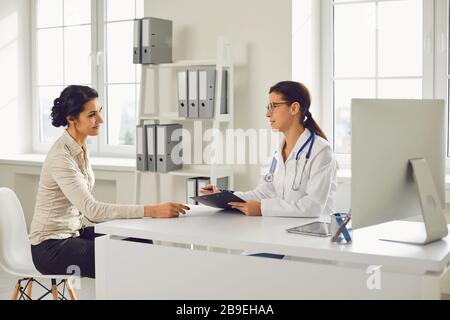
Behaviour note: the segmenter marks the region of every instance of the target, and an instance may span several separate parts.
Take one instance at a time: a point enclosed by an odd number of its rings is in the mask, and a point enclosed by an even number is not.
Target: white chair
[[[32,260],[31,251],[31,246],[28,237],[25,219],[22,207],[14,191],[8,188],[0,188],[0,267],[10,274],[19,277],[12,294],[12,300],[32,300],[32,288],[34,281],[47,291],[36,300],[42,299],[46,296],[51,293],[54,300],[66,300],[65,294],[66,286],[71,300],[77,300],[76,296],[67,275],[43,275],[37,271]],[[51,289],[49,289],[35,279],[51,279]],[[62,292],[57,288],[63,286]],[[25,286],[22,286],[22,282],[26,282]]]

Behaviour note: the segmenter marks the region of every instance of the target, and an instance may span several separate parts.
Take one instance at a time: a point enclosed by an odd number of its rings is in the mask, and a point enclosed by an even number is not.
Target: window
[[[137,17],[143,17],[143,0],[136,1],[110,0],[106,0],[105,17],[103,23],[105,56],[106,66],[104,74],[105,80],[103,85],[105,101],[107,105],[106,118],[107,132],[105,145],[114,147],[124,145],[131,146],[135,144],[135,132],[137,109],[139,99],[140,65],[134,65],[132,60],[133,36],[133,20]]]
[[[34,109],[36,128],[35,133],[34,150],[45,152],[52,143],[61,134],[62,128],[54,128],[51,124],[50,114],[53,101],[67,85],[76,84],[92,86],[98,91],[104,110],[105,125],[98,139],[90,139],[90,148],[93,153],[113,154],[134,153],[136,114],[138,104],[140,76],[140,67],[132,64],[132,20],[143,16],[143,0],[132,0],[128,1],[118,0],[36,0],[34,7],[35,16],[34,23],[34,50],[33,63],[35,102]]]
[[[421,98],[427,96],[426,78],[427,68],[433,65],[423,53],[427,44],[433,45],[431,36],[424,32],[424,21],[425,5],[422,0],[366,0],[362,1],[336,0],[331,3],[333,46],[332,51],[331,98],[324,101],[332,101],[333,111],[332,124],[334,148],[337,154],[351,154],[351,131],[350,106],[352,98]],[[423,41],[424,34],[430,37]]]
[[[39,133],[38,138],[41,143],[50,143],[61,134],[61,130],[52,126],[50,116],[53,101],[66,85],[73,83],[92,85],[91,68],[89,59],[91,52],[91,7],[90,0],[37,0],[36,5],[35,35],[36,43],[35,73],[36,84],[35,89],[37,94]]]

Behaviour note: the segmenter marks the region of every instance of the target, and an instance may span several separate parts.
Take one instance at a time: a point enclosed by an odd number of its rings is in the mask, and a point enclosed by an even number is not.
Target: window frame
[[[450,122],[449,115],[448,82],[450,79],[448,67],[449,55],[450,54],[448,45],[449,41],[449,29],[450,21],[449,6],[450,0],[435,0],[435,32],[436,36],[435,47],[435,71],[434,80],[435,78],[434,94],[436,99],[442,99],[446,101],[446,114],[447,150],[446,169],[446,173],[450,173],[450,128],[449,124]]]
[[[106,0],[101,0],[97,2],[97,14],[96,18],[98,43],[102,44],[100,49],[97,54],[98,82],[97,88],[100,96],[105,106],[105,109],[103,113],[105,124],[98,138],[99,149],[102,156],[114,156],[135,157],[136,151],[136,145],[111,145],[107,143],[108,141],[107,116],[108,116],[107,95],[106,88],[107,84],[107,49],[107,39],[106,26],[107,22],[106,17],[107,14],[106,9]],[[136,117],[135,121],[137,125],[138,117],[138,106],[136,106]],[[133,0],[135,3],[135,16],[137,16],[137,0]],[[139,75],[138,75],[136,84],[140,83],[141,80]],[[130,48],[130,55],[133,49]],[[135,98],[139,99],[139,95]],[[122,21],[129,21],[128,19]]]
[[[108,113],[107,99],[105,90],[106,86],[106,56],[105,54],[107,46],[106,41],[106,0],[91,0],[91,85],[97,89],[100,101],[104,108],[103,114],[105,121]],[[37,5],[36,1],[31,1],[31,39],[32,43],[31,48],[31,87],[32,101],[31,105],[32,125],[32,150],[36,153],[47,153],[53,143],[45,142],[41,142],[40,137],[40,126],[41,116],[39,108],[38,85],[37,72],[38,68],[37,63]],[[88,146],[91,155],[105,157],[120,157],[131,158],[135,157],[136,148],[135,145],[112,145],[108,144],[106,121],[98,137],[92,139]],[[138,85],[141,79],[137,76]],[[137,116],[138,106],[136,106],[136,118]],[[133,0],[136,4],[138,0]],[[137,9],[135,5],[135,14]]]
[[[322,77],[321,82],[321,99],[322,103],[321,108],[321,123],[325,131],[330,133],[329,138],[334,150],[335,140],[335,136],[334,123],[335,119],[334,96],[334,23],[333,11],[334,5],[333,0],[321,0],[321,35],[322,51],[321,62],[322,68],[321,73]],[[422,48],[423,52],[422,79],[422,95],[423,99],[429,99],[436,98],[436,91],[435,80],[436,82],[435,47],[435,15],[438,9],[433,2],[443,0],[422,0],[423,6],[423,44]],[[336,157],[341,169],[351,169],[351,154],[336,153]],[[400,0],[363,0],[359,1],[349,1],[348,4],[371,3],[375,3],[395,1],[402,1]],[[377,46],[375,46],[377,61],[379,56]],[[383,78],[377,75],[372,79],[377,80]],[[450,157],[446,160],[450,165]],[[426,45],[430,45],[428,51]],[[403,77],[394,77],[396,79]]]

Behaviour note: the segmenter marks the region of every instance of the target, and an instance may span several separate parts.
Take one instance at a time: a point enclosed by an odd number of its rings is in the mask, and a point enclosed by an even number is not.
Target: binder
[[[172,151],[174,147],[181,143],[182,139],[180,134],[180,138],[174,141],[172,139],[172,134],[177,130],[181,130],[182,126],[178,124],[168,124],[164,125],[156,125],[157,156],[156,171],[163,173],[179,169],[181,170],[182,164],[177,164],[173,161],[172,156]]]
[[[184,71],[179,71],[178,74],[178,112],[180,117],[188,117],[188,107],[189,103],[188,98],[188,71],[186,70]]]
[[[172,21],[152,17],[142,18],[142,64],[172,63],[172,42],[173,26]]]
[[[198,99],[198,70],[192,70],[188,71],[188,89],[189,87],[188,94],[189,104],[188,117],[191,118],[198,118],[199,116]]]
[[[201,195],[200,190],[201,189],[205,187],[210,183],[210,178],[208,177],[198,177],[197,179],[196,177],[197,183],[197,191],[196,196],[200,196]]]
[[[136,167],[138,171],[146,171],[147,169],[147,160],[146,141],[145,126],[139,124],[136,128],[136,146],[137,154],[136,161],[137,159]]]
[[[141,51],[141,60],[142,64],[147,63],[149,63],[150,59],[150,33],[151,35],[150,26],[150,19],[142,19],[141,25],[142,31],[141,36],[142,34]]]
[[[198,202],[192,199],[191,198],[191,197],[195,197],[198,195],[197,192],[197,179],[195,178],[191,178],[187,179],[187,194],[186,192],[187,200],[187,204],[194,204],[194,205],[198,204]]]
[[[222,92],[221,96],[220,109],[220,114],[228,114],[228,74],[227,70],[223,70],[222,75],[222,88],[221,92]]]
[[[145,126],[146,130],[147,138],[146,136],[147,146],[147,154],[148,166],[147,164],[148,171],[155,172],[156,172],[156,125],[152,124],[153,125],[147,125]]]
[[[141,56],[141,52],[142,32],[142,20],[140,19],[135,19],[134,22],[134,27],[133,48],[133,64],[141,64],[142,61]]]
[[[214,105],[215,87],[216,69],[209,69],[205,70],[199,70],[199,118],[214,118]]]

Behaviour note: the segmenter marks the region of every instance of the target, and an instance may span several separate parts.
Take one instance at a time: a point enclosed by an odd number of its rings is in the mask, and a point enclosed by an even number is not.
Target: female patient
[[[303,84],[291,81],[283,81],[270,88],[269,95],[269,103],[267,107],[266,115],[273,130],[282,132],[284,138],[273,158],[270,170],[256,189],[246,192],[236,192],[235,194],[247,202],[237,202],[230,203],[231,206],[250,216],[317,217],[334,213],[334,198],[337,189],[336,176],[337,163],[332,148],[323,132],[314,120],[309,110],[311,103],[309,91]],[[211,185],[202,190],[202,194],[220,192],[215,186]]]
[[[59,98],[55,99],[51,114],[52,118],[52,124],[56,127],[65,126],[67,128],[49,151],[42,168],[34,215],[31,225],[30,237],[33,261],[37,269],[44,274],[67,274],[69,268],[78,267],[83,277],[95,278],[94,247],[95,234],[92,227],[84,227],[83,218],[96,223],[113,219],[150,217],[157,218],[166,218],[177,217],[190,209],[182,204],[172,203],[165,203],[153,205],[123,205],[103,203],[95,200],[92,194],[95,179],[90,163],[86,142],[87,136],[98,136],[103,120],[101,114],[102,109],[98,100],[98,93],[90,87],[73,85],[64,89]]]

